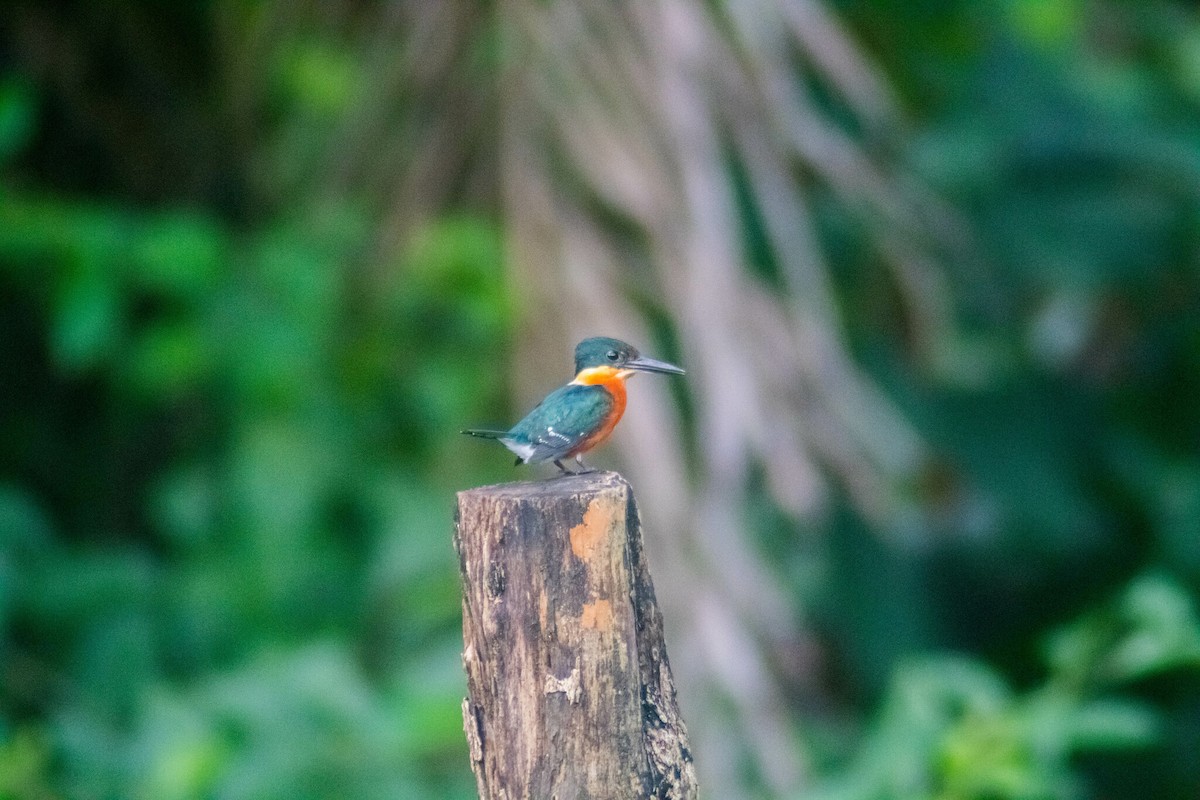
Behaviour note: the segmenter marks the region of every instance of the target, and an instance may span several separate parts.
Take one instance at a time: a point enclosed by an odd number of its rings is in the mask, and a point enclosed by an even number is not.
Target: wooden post
[[[463,577],[464,662],[470,695],[463,702],[464,724],[481,800],[695,800],[696,780],[684,723],[680,716],[663,638],[662,620],[644,558],[638,515],[630,485],[617,473],[596,473],[533,482],[496,485],[459,493],[456,543]]]

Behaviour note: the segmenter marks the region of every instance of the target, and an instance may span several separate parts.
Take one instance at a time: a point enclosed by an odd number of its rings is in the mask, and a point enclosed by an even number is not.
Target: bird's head
[[[600,383],[615,379],[623,379],[639,371],[682,375],[686,372],[677,366],[643,356],[631,345],[616,339],[604,337],[594,337],[580,341],[575,350],[576,383]]]

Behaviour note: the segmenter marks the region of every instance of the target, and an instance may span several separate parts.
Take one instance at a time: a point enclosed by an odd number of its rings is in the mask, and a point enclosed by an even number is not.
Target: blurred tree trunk
[[[664,385],[637,384],[632,408],[616,438],[627,473],[645,496],[649,527],[669,534],[651,540],[669,632],[678,660],[683,708],[691,719],[702,781],[713,796],[736,798],[756,783],[774,793],[795,792],[805,784],[805,751],[785,694],[818,700],[823,694],[815,669],[819,651],[781,580],[760,554],[744,521],[752,474],[761,471],[772,503],[800,524],[822,515],[836,481],[871,519],[882,520],[902,510],[891,486],[914,479],[927,462],[924,443],[854,362],[847,345],[825,246],[811,208],[816,191],[832,197],[861,221],[897,289],[920,357],[938,363],[954,322],[939,260],[953,243],[947,215],[878,156],[902,121],[888,86],[823,4],[812,0],[757,0],[737,3],[664,0],[594,4],[509,0],[499,6],[504,49],[502,174],[513,267],[526,306],[538,321],[524,330],[524,358],[516,380],[522,406],[562,376],[550,355],[588,334],[616,335],[679,358],[686,366],[694,420],[686,423]],[[816,84],[832,92],[853,119],[856,133],[835,121],[814,94]],[[750,786],[736,776],[748,761],[759,776]],[[750,228],[763,232],[758,253],[748,245]]]

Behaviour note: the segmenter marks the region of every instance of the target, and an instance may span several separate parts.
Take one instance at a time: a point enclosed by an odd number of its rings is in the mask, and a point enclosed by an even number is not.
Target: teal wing
[[[522,458],[527,464],[562,458],[600,427],[614,408],[613,396],[600,385],[567,385],[553,392],[508,432],[507,437],[522,446]]]

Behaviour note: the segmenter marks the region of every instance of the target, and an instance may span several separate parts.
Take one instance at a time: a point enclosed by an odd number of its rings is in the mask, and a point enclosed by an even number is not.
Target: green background
[[[422,65],[385,60],[354,38],[383,6],[351,2],[302,5],[285,31],[262,24],[270,3],[201,1],[11,3],[0,16],[0,798],[474,798],[461,724],[459,587],[450,537],[454,490],[513,477],[507,453],[456,436],[461,427],[519,416],[510,376],[522,332],[540,323],[510,274],[502,196],[489,169],[438,172],[412,141],[335,138],[365,101],[362,89],[397,62],[420,79]],[[1184,2],[829,2],[906,111],[889,158],[962,217],[979,262],[951,263],[947,271],[974,377],[963,381],[915,366],[907,323],[877,279],[877,257],[835,199],[818,196],[812,213],[827,246],[846,347],[938,456],[916,479],[891,488],[921,512],[911,520],[873,521],[834,480],[822,522],[796,522],[760,487],[740,515],[824,649],[820,689],[778,670],[808,774],[795,797],[869,799],[1197,798],[1200,789],[1200,175],[1200,21]],[[486,96],[511,59],[500,32],[514,5],[479,5],[479,37],[441,66]],[[387,189],[371,176],[376,161],[382,174],[437,174],[420,213],[388,237]],[[401,78],[388,99],[402,134],[437,112]],[[486,112],[466,134],[459,165],[487,165],[501,145]],[[745,244],[766,288],[786,293],[764,249],[748,203]],[[682,350],[670,311],[646,300],[660,358]],[[748,797],[776,796],[749,760],[721,779]],[[819,106],[852,129],[835,87],[813,84]],[[330,141],[362,142],[348,168],[321,147]],[[268,39],[263,61],[236,61],[250,34]],[[567,370],[572,341],[533,356]],[[683,436],[702,442],[707,433],[689,411]]]

